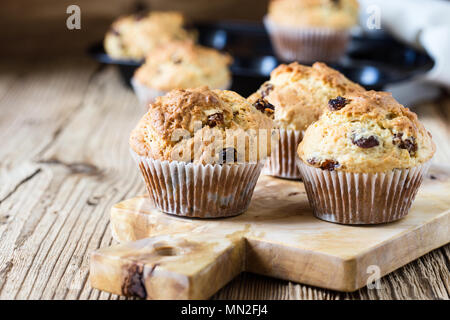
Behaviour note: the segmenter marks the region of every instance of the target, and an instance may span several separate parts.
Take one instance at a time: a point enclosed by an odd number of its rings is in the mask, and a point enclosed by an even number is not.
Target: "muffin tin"
[[[424,73],[431,69],[434,64],[433,60],[425,53],[403,44],[384,34],[380,36],[373,37],[363,36],[353,36],[346,54],[340,61],[329,65],[340,71],[351,80],[360,84],[367,89],[380,90],[386,85],[407,80]],[[271,71],[282,62],[274,55],[269,38],[262,24],[254,24],[230,22],[197,24],[193,27],[198,30],[200,44],[228,52],[233,56],[234,60],[231,69],[233,76],[233,84],[231,89],[246,97],[258,89],[261,83],[267,80]],[[102,43],[98,43],[89,48],[89,54],[99,62],[118,66],[123,79],[127,85],[130,85],[130,80],[136,68],[140,66],[142,62],[127,60],[119,60],[110,58],[105,52]]]

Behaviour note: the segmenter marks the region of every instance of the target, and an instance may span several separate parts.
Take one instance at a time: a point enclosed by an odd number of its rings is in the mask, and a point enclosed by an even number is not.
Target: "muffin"
[[[137,162],[142,173],[149,193],[155,204],[161,211],[175,215],[202,218],[212,218],[238,215],[246,210],[250,202],[253,191],[265,159],[270,151],[270,138],[272,121],[265,111],[259,111],[244,98],[232,91],[211,90],[206,87],[192,89],[180,89],[171,91],[165,96],[157,98],[131,134],[130,143],[132,153]]]
[[[295,179],[301,178],[296,162],[297,156],[297,147],[301,140],[304,132],[308,126],[319,118],[321,114],[327,110],[328,100],[337,96],[365,90],[362,87],[346,78],[344,75],[322,63],[316,63],[311,67],[301,65],[297,63],[292,63],[288,65],[281,65],[272,71],[270,80],[262,85],[260,89],[247,99],[257,107],[268,105],[274,109],[273,117],[275,130],[279,136],[279,141],[273,150],[264,170],[265,174],[284,178]]]
[[[161,12],[155,11],[148,13],[125,16],[121,17],[114,22],[107,33],[104,40],[104,46],[105,50],[109,56],[115,59],[141,60],[154,49],[164,44],[174,41],[192,40],[195,39],[194,34],[187,31],[184,27],[185,20],[182,14],[178,12]]]
[[[350,37],[349,30],[358,22],[358,0],[272,0],[269,4],[268,15],[263,19],[276,53],[280,59],[287,61],[297,60],[304,62],[323,61],[328,62],[337,60],[345,53]]]
[[[137,69],[131,83],[140,101],[145,105],[153,101],[157,96],[161,96],[173,89],[185,89],[206,86],[213,89],[228,89],[231,84],[231,75],[229,67],[232,61],[231,57],[214,49],[196,45],[189,41],[182,42],[172,42],[156,49],[147,55],[145,63],[141,67]]]
[[[298,148],[299,164],[309,201],[316,217],[327,221],[345,224],[373,224],[395,221],[405,216],[410,208],[416,194],[430,164],[430,160],[435,152],[435,147],[430,134],[418,120],[417,115],[401,105],[388,93],[369,91],[350,95],[336,97],[328,102],[329,111],[323,114],[320,119],[308,128]]]

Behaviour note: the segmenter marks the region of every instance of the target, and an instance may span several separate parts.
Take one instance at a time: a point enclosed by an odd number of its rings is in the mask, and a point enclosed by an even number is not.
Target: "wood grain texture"
[[[0,299],[125,299],[122,297],[92,289],[88,283],[89,253],[101,247],[106,247],[114,243],[109,226],[109,211],[112,205],[137,194],[144,194],[144,186],[128,152],[128,134],[141,115],[136,98],[130,90],[123,87],[115,69],[100,67],[86,58],[61,58],[45,61],[35,60],[23,61],[17,60],[0,61],[0,136],[2,140],[0,157]],[[450,299],[450,244],[430,253],[383,278],[380,291],[365,288],[353,293],[342,293],[246,273],[236,278],[215,295],[215,299]],[[438,101],[415,107],[438,145],[435,163],[443,165],[450,162],[450,98],[445,97]]]

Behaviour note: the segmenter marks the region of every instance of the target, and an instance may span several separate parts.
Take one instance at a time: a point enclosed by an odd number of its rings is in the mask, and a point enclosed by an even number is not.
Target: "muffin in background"
[[[147,56],[144,64],[136,70],[135,74],[131,81],[134,90],[139,99],[145,106],[157,97],[165,94],[172,89],[185,89],[206,86],[212,89],[228,89],[231,85],[231,74],[229,69],[232,59],[228,54],[224,54],[214,49],[201,46],[188,41],[181,41],[179,42],[172,42],[151,51]]]
[[[274,127],[279,136],[279,143],[273,150],[264,170],[265,174],[284,178],[295,179],[301,178],[297,163],[297,148],[303,136],[304,131],[310,124],[319,119],[320,115],[328,109],[327,105],[328,100],[340,95],[345,95],[353,92],[364,91],[362,87],[346,78],[344,75],[322,63],[316,63],[311,67],[302,65],[295,62],[288,65],[282,64],[272,71],[270,80],[263,84],[259,90],[247,99],[258,108],[265,106],[273,109]]]
[[[232,91],[213,90],[203,87],[198,89],[173,90],[165,96],[157,98],[131,134],[130,141],[133,156],[138,163],[149,193],[155,204],[161,211],[175,215],[202,218],[212,218],[238,215],[247,209],[265,159],[270,151],[270,137],[273,121],[263,112],[256,109],[244,98]]]
[[[430,164],[430,160],[435,152],[435,147],[430,134],[418,120],[417,115],[401,105],[388,93],[369,91],[332,99],[328,103],[329,111],[307,129],[303,139],[298,148],[299,164],[309,201],[316,217],[327,221],[345,224],[374,224],[394,221],[406,216]]]
[[[195,40],[195,35],[184,28],[185,20],[182,14],[178,12],[164,11],[153,11],[148,13],[142,13],[119,17],[111,26],[105,36],[104,43],[105,50],[110,57],[117,59],[141,60],[154,49],[164,44],[174,41],[191,40]]]
[[[319,61],[330,62],[338,60],[345,52],[350,38],[350,29],[358,23],[358,0],[273,0],[269,2],[268,14],[264,17],[264,22],[270,36],[275,51],[278,57],[285,61],[293,61],[310,62]]]

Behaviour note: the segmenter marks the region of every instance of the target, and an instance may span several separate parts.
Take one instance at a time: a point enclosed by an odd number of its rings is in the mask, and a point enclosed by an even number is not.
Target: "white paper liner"
[[[134,91],[139,101],[144,108],[147,109],[148,104],[154,102],[156,98],[160,96],[164,96],[168,91],[159,90],[157,89],[151,88],[143,84],[133,77],[131,79],[131,84]],[[229,89],[231,86],[231,82],[218,89],[225,90]]]
[[[298,163],[310,204],[316,217],[323,220],[343,224],[376,224],[394,221],[406,216],[430,165],[430,161],[424,164],[408,169],[397,169],[384,173],[348,173],[340,171],[330,171],[312,167],[299,160]]]
[[[142,106],[143,106],[146,110],[149,103],[153,103],[158,96],[162,96],[166,94],[168,92],[166,91],[159,90],[151,88],[150,88],[142,84],[133,77],[132,79],[131,77],[131,84],[134,91],[138,99]]]
[[[289,179],[301,179],[301,175],[296,162],[299,160],[297,153],[297,148],[303,137],[304,131],[281,129],[277,129],[279,136],[278,145],[272,150],[271,155],[268,159],[264,168],[263,173],[264,174]]]
[[[350,34],[349,30],[343,30],[327,28],[291,27],[278,25],[272,21],[266,16],[264,19],[264,23],[269,35],[276,54],[281,59],[285,61],[297,61],[310,63],[315,61],[330,62],[338,60],[346,51],[350,38]]]
[[[205,165],[173,161],[162,161],[140,156],[132,151],[133,157],[138,164],[142,174],[150,196],[159,210],[171,214],[179,216],[202,218],[214,218],[234,216],[241,214],[248,208],[256,184],[265,161],[254,163],[242,163],[218,165]]]

